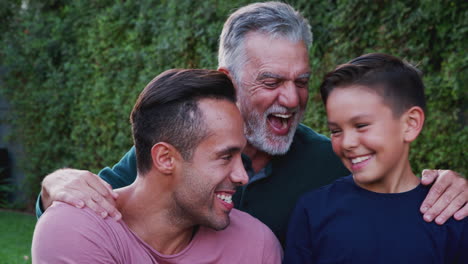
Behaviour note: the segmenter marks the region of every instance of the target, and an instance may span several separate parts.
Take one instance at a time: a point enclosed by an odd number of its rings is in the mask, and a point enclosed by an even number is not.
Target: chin
[[[229,216],[228,218],[222,221],[211,222],[211,223],[208,227],[217,231],[220,231],[225,229],[229,226],[230,222]]]
[[[371,185],[378,184],[382,182],[382,177],[375,176],[375,174],[371,175],[373,176],[362,174],[358,174],[360,173],[355,174],[353,173],[354,180],[358,183],[364,185]]]
[[[288,152],[291,145],[292,144],[293,136],[289,135],[280,136],[276,135],[272,135],[270,134],[267,138],[258,148],[259,149],[271,155],[282,155],[287,153]]]

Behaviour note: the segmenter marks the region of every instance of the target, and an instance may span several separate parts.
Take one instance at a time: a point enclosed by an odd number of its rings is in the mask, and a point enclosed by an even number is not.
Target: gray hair
[[[266,2],[262,3],[254,3],[243,7],[231,14],[225,23],[221,34],[218,55],[218,67],[226,67],[231,73],[238,85],[240,80],[239,71],[242,65],[246,62],[244,44],[245,35],[250,32],[256,32],[263,33],[271,37],[272,39],[282,37],[294,42],[303,41],[309,48],[312,43],[312,37],[311,28],[308,22],[299,12],[295,10],[288,4],[280,2]]]

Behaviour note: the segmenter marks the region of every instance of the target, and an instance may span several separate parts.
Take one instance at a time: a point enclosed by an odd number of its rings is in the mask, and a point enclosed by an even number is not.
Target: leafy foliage
[[[20,7],[20,0],[1,5],[0,65],[6,72],[1,78],[3,84],[0,91],[9,101],[13,110],[8,122],[14,126],[16,132],[9,138],[22,143],[26,152],[22,165],[28,179],[31,198],[38,192],[40,179],[49,172],[61,167],[86,168],[96,172],[104,166],[114,164],[132,144],[128,116],[139,92],[154,76],[167,69],[177,67],[215,68],[218,39],[223,23],[232,10],[250,1],[209,0],[200,2],[183,0],[167,1],[69,1],[51,0],[45,1],[29,0],[27,6]],[[466,88],[468,59],[466,49],[468,10],[466,1],[370,1],[339,0],[335,1],[296,0],[289,3],[304,13],[312,24],[315,40],[310,52],[311,67],[314,74],[310,87],[310,99],[305,123],[322,133],[327,134],[325,113],[317,90],[322,76],[337,65],[367,52],[386,52],[417,63],[425,73],[429,113],[423,134],[414,145],[411,157],[415,172],[428,168],[449,168],[466,174],[464,145],[468,140],[466,122]]]

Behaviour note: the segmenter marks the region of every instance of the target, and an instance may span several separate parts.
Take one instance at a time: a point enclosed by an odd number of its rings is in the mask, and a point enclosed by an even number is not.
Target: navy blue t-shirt
[[[457,221],[451,218],[442,226],[432,223],[425,222],[419,209],[430,188],[420,185],[408,192],[392,194],[375,193],[364,189],[355,184],[352,175],[340,179],[331,184],[306,194],[299,200],[289,223],[285,254],[284,263],[412,263],[468,263],[468,219]]]

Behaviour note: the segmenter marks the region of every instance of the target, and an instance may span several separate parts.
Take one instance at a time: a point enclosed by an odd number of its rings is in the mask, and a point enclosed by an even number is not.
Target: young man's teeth
[[[365,156],[352,159],[351,162],[354,164],[361,162],[362,162],[369,159],[370,158],[370,154],[369,156]]]
[[[232,197],[231,195],[217,194],[216,196],[220,199],[227,203],[232,203]]]

